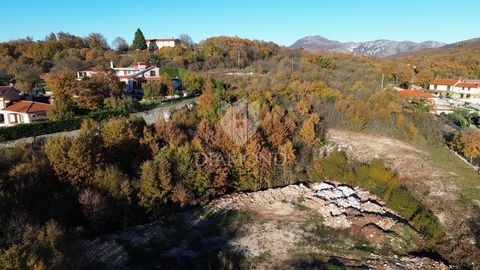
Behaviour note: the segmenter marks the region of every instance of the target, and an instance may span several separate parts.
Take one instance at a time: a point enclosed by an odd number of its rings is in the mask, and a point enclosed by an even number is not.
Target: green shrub
[[[412,223],[414,227],[424,235],[427,236],[427,247],[434,247],[435,243],[443,234],[443,230],[437,217],[429,210],[422,206],[421,206],[413,218]]]
[[[392,191],[389,197],[388,202],[390,207],[396,210],[399,214],[407,219],[411,219],[414,215],[419,207],[420,207],[419,203],[415,200],[409,190],[404,187],[402,187]]]
[[[324,179],[335,180],[342,177],[343,175],[347,174],[350,168],[350,165],[348,164],[348,160],[344,152],[336,151],[332,153],[331,153],[327,159],[325,161],[322,168],[322,172],[321,174]]]

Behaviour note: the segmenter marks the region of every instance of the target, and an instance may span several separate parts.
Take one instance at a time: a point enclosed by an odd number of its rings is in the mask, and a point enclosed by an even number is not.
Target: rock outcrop
[[[250,266],[256,269],[267,269],[273,265],[281,268],[296,260],[296,254],[307,254],[313,252],[324,258],[333,258],[342,260],[345,266],[359,267],[368,266],[374,269],[448,269],[444,264],[427,258],[411,256],[396,256],[353,248],[358,238],[382,250],[390,250],[395,253],[404,254],[414,249],[421,240],[420,236],[403,218],[399,216],[376,197],[360,189],[336,183],[322,182],[305,185],[301,184],[255,192],[230,194],[214,200],[206,206],[175,215],[162,221],[140,226],[86,243],[86,260],[99,262],[111,269],[127,269],[131,259],[128,250],[140,250],[148,252],[142,258],[150,258],[149,267],[167,267],[165,262],[173,263],[172,267],[183,267],[185,261],[195,261],[197,257],[216,256],[225,252],[241,252],[248,262],[258,262]],[[235,220],[244,213],[253,213],[252,219],[224,223],[230,218],[228,213],[232,214]],[[314,217],[321,217],[315,220],[312,231],[310,221]],[[329,229],[316,231],[319,225]],[[333,240],[333,246],[323,244]],[[311,242],[310,239],[320,239],[319,242]],[[153,258],[162,258],[158,262]]]

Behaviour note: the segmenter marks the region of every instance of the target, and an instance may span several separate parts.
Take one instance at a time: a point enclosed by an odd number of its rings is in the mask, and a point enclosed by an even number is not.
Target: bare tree
[[[180,41],[186,45],[192,45],[193,43],[193,41],[191,37],[187,34],[180,34],[179,37]]]
[[[118,36],[113,40],[112,45],[113,48],[120,53],[123,53],[127,51],[129,46],[125,39],[121,38],[123,37]]]

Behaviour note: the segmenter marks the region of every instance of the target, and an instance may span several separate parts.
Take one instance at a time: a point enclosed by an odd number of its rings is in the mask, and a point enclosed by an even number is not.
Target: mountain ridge
[[[371,41],[359,42],[342,42],[334,40],[331,40],[319,35],[308,36],[298,40],[289,47],[292,48],[303,48],[310,51],[328,51],[350,53],[360,55],[385,57],[400,53],[417,51],[425,49],[436,48],[442,47],[448,44],[435,41],[430,40],[418,43],[411,41],[397,41],[385,39],[379,39]]]

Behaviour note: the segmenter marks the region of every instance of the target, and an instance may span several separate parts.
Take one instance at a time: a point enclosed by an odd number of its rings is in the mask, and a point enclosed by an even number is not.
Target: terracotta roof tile
[[[460,87],[465,87],[476,88],[480,85],[474,83],[470,83],[462,82],[463,83],[459,83],[455,86]]]
[[[398,92],[399,95],[407,98],[420,99],[426,99],[435,98],[437,97],[433,95],[425,92],[421,90],[411,89],[405,89],[407,90],[402,90]]]
[[[461,80],[455,79],[435,79],[429,84],[434,85],[454,85],[460,81]]]
[[[3,109],[3,110],[16,112],[27,113],[43,112],[48,110],[50,104],[32,101],[20,101]]]

